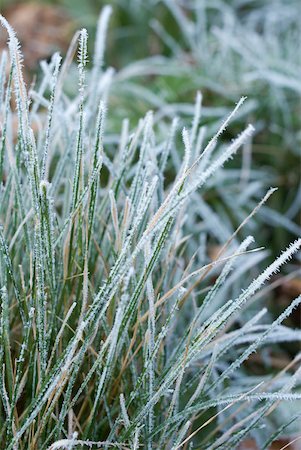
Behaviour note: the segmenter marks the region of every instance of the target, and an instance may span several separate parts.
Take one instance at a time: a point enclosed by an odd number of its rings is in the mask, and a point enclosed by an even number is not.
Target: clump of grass
[[[127,53],[127,49],[139,47],[140,58],[152,51],[152,55],[121,70],[119,78],[124,81],[118,90],[118,111],[124,111],[125,105],[129,105],[131,94],[140,99],[131,106],[132,115],[148,108],[156,108],[156,116],[172,118],[176,113],[190,120],[193,109],[191,103],[196,89],[201,89],[204,96],[203,122],[208,124],[206,137],[210,136],[216,125],[239,97],[247,95],[249,100],[237,117],[236,131],[228,129],[233,137],[246,121],[252,121],[256,128],[252,146],[246,145],[243,153],[244,163],[243,180],[248,180],[251,194],[249,203],[258,201],[261,191],[255,189],[259,182],[264,189],[273,184],[280,188],[269,204],[261,209],[258,216],[263,225],[261,229],[262,245],[268,237],[273,257],[277,255],[279,240],[285,245],[300,235],[300,178],[299,174],[300,122],[299,112],[300,82],[299,78],[300,56],[298,49],[301,35],[300,16],[300,2],[295,0],[275,1],[272,8],[269,0],[197,1],[168,0],[135,2],[120,1],[120,27],[118,43],[111,47],[109,58],[117,66]],[[212,191],[208,204],[220,209],[232,201],[222,189],[221,193]],[[238,210],[231,219],[237,225]],[[238,167],[240,158],[236,158],[233,165]],[[130,75],[135,75],[135,81],[128,79]],[[146,75],[152,75],[150,83]],[[251,174],[256,173],[256,180]]]
[[[254,128],[250,125],[227,146],[218,147],[218,140],[242,104],[242,99],[209,142],[203,146],[200,124],[201,96],[197,96],[194,119],[191,128],[182,130],[183,161],[179,161],[177,149],[178,119],[173,119],[168,133],[164,133],[150,111],[132,130],[125,118],[119,136],[106,133],[106,116],[115,113],[107,109],[106,103],[114,73],[102,68],[106,26],[110,10],[106,8],[101,17],[92,70],[87,72],[87,32],[83,29],[76,35],[64,63],[58,54],[43,68],[44,78],[39,87],[27,92],[22,76],[22,59],[17,38],[4,17],[0,19],[9,36],[9,59],[4,52],[1,62],[1,121],[0,262],[1,303],[0,352],[0,424],[1,446],[6,449],[45,449],[90,447],[139,449],[217,448],[234,449],[251,433],[264,449],[298,417],[293,416],[276,431],[272,418],[279,403],[299,400],[300,370],[295,369],[300,355],[280,372],[271,371],[268,375],[254,376],[245,363],[254,352],[266,351],[279,342],[300,341],[300,331],[287,328],[282,323],[301,302],[301,296],[294,300],[274,322],[256,302],[266,281],[300,249],[301,240],[296,240],[260,274],[255,265],[266,255],[262,249],[252,248],[255,239],[249,235],[240,242],[242,229],[275,190],[271,189],[231,235],[222,232],[229,229],[210,211],[211,222],[224,244],[213,258],[209,258],[205,233],[200,232],[200,218],[195,212],[199,202],[205,208],[202,196],[208,183],[220,183],[227,171],[223,167],[251,137]],[[64,82],[78,39],[78,96],[67,96]],[[164,174],[177,173],[171,182]]]

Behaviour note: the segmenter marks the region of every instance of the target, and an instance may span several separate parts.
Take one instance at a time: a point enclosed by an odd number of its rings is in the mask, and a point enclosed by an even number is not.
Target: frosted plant
[[[301,332],[285,326],[284,321],[301,302],[298,296],[273,322],[266,308],[261,308],[258,296],[268,299],[270,278],[301,248],[301,239],[297,239],[261,272],[258,268],[267,254],[244,229],[268,201],[275,189],[271,189],[243,217],[236,230],[223,214],[208,207],[204,195],[214,186],[222,187],[231,175],[228,163],[253,136],[254,128],[250,124],[228,145],[220,144],[220,137],[239,113],[243,98],[221,124],[207,145],[202,122],[201,94],[197,94],[192,125],[181,130],[181,118],[172,118],[168,131],[151,111],[134,126],[124,118],[118,136],[107,128],[114,110],[110,109],[110,86],[118,86],[120,74],[103,67],[105,35],[111,8],[105,8],[99,21],[99,30],[90,72],[87,67],[87,31],[78,32],[78,93],[74,96],[67,93],[67,76],[76,39],[63,62],[58,54],[42,66],[45,76],[40,85],[28,92],[22,77],[20,48],[15,34],[4,18],[0,20],[9,35],[9,59],[5,52],[0,67],[1,132],[0,243],[0,367],[0,447],[4,449],[115,448],[177,449],[182,448],[233,448],[251,434],[255,436],[260,445],[267,445],[299,418],[294,414],[278,429],[273,425],[276,410],[289,400],[293,406],[301,400],[299,355],[278,373],[271,365],[268,375],[254,376],[250,356],[255,352],[262,361],[278,343],[301,341]],[[258,187],[255,179],[241,194],[240,202]],[[217,254],[210,257],[212,235],[219,246]],[[215,234],[208,229],[217,226]]]
[[[222,0],[161,0],[155,1],[136,2],[136,8],[128,11],[132,16],[128,26],[135,22],[135,15],[144,21],[142,27],[147,37],[144,41],[154,40],[155,46],[164,56],[155,55],[123,68],[117,78],[119,87],[125,97],[131,93],[140,98],[139,105],[157,110],[155,117],[163,128],[163,119],[172,117],[176,114],[187,117],[188,122],[193,115],[193,106],[187,102],[197,88],[203,91],[205,104],[202,108],[203,118],[207,125],[204,134],[208,138],[224,115],[238,97],[247,95],[249,99],[236,118],[242,128],[250,116],[257,131],[250,140],[245,143],[242,153],[243,165],[239,185],[254,182],[248,197],[248,203],[256,204],[264,189],[276,183],[280,188],[273,205],[277,212],[267,205],[259,211],[258,217],[265,225],[266,230],[281,224],[282,234],[287,242],[300,234],[300,178],[299,174],[300,146],[300,121],[298,113],[301,86],[299,74],[301,61],[299,47],[301,32],[300,20],[301,4],[296,0],[275,0],[272,9],[269,1],[237,0],[230,1]],[[219,206],[220,214],[230,207],[233,195],[240,196],[236,185],[230,185],[213,186],[209,202]],[[233,213],[232,223],[239,224],[244,217],[243,202]],[[153,83],[145,83],[145,75],[152,75]],[[276,239],[272,243],[275,254]],[[236,171],[239,164],[234,164]],[[283,184],[278,184],[281,177]],[[169,104],[164,101],[167,96]],[[192,132],[194,140],[195,127]]]

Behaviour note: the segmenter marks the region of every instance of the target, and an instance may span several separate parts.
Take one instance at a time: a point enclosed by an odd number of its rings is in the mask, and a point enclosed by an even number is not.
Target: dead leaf
[[[239,446],[238,450],[259,450],[258,446],[256,444],[255,440],[251,439],[247,439]],[[294,437],[290,439],[280,439],[272,443],[271,448],[270,446],[269,450],[279,450],[286,445],[291,441],[293,441]],[[295,442],[286,447],[286,450],[300,450],[300,446],[301,445],[296,442]]]
[[[296,297],[301,294],[301,279],[299,278],[294,278],[296,279],[289,280],[284,282],[281,287],[282,287],[283,293],[288,295],[292,297]]]
[[[3,14],[16,32],[22,48],[22,52],[24,56],[24,62],[26,69],[34,70],[41,59],[48,59],[56,51],[66,52],[74,27],[74,23],[63,9],[58,6],[34,3],[33,2],[17,4],[9,7],[4,10]],[[6,48],[7,34],[5,30],[1,27],[0,32],[0,50]]]

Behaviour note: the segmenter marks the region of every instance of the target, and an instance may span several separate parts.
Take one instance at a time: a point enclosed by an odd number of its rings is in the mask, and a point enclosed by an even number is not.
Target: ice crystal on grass
[[[56,54],[49,64],[43,63],[44,77],[40,86],[30,92],[30,105],[22,74],[20,48],[14,32],[4,18],[0,19],[9,34],[9,61],[5,53],[0,64],[1,151],[0,156],[0,294],[1,304],[0,337],[0,447],[5,449],[116,448],[178,449],[193,444],[198,448],[216,448],[222,445],[236,445],[260,426],[268,424],[271,437],[277,433],[270,418],[280,402],[300,401],[299,376],[292,363],[281,372],[256,378],[246,363],[253,352],[269,352],[274,344],[301,340],[301,332],[286,327],[283,322],[300,303],[299,296],[273,321],[256,299],[263,286],[301,247],[301,239],[296,240],[260,274],[255,264],[267,255],[255,246],[257,228],[253,225],[255,240],[247,228],[275,190],[271,188],[262,199],[261,181],[250,171],[251,184],[241,183],[241,170],[231,170],[227,163],[249,141],[255,129],[250,125],[227,146],[220,145],[220,137],[239,111],[244,99],[240,100],[206,145],[202,117],[202,95],[197,93],[191,125],[181,130],[181,118],[174,117],[169,125],[150,112],[134,126],[126,117],[120,124],[118,136],[106,126],[114,112],[110,99],[110,87],[122,82],[122,76],[104,68],[105,35],[112,8],[106,7],[100,17],[91,74],[88,70],[87,33],[84,29],[75,35],[65,61]],[[228,215],[207,206],[205,197],[213,184],[221,191],[232,182],[245,186],[246,191],[236,193],[230,210],[243,220],[235,229]],[[73,95],[67,93],[65,78],[78,42],[78,92]],[[188,29],[189,20],[178,7],[172,10],[177,20],[183,19],[187,42],[193,45],[193,38]],[[18,118],[17,133],[12,133],[14,105],[10,100],[13,92]],[[255,191],[259,200],[255,205],[247,202]],[[231,421],[223,414],[226,410],[231,412]],[[220,245],[212,256],[213,244]],[[7,80],[5,67],[11,65]]]

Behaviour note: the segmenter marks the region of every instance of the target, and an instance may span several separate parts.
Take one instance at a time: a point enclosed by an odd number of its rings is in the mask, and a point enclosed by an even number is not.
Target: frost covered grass
[[[122,67],[120,53],[125,61],[130,60],[126,49],[139,48],[141,60],[122,68],[119,76],[124,82],[118,90],[118,101],[123,105],[129,104],[131,94],[141,100],[130,107],[132,116],[146,109],[155,109],[160,118],[171,118],[178,113],[189,122],[194,109],[192,104],[196,89],[201,89],[204,99],[204,106],[202,110],[203,122],[207,126],[208,134],[213,133],[220,120],[241,96],[248,96],[248,100],[237,116],[236,125],[228,130],[227,136],[234,136],[249,120],[256,127],[252,146],[246,145],[242,153],[243,165],[242,180],[249,184],[250,202],[256,203],[260,197],[252,176],[254,170],[260,171],[262,176],[256,176],[256,183],[260,183],[263,189],[276,184],[279,189],[270,202],[259,211],[258,216],[263,224],[261,245],[268,237],[273,255],[277,255],[279,239],[285,245],[301,234],[300,221],[300,118],[299,109],[301,84],[299,75],[301,62],[299,47],[301,36],[300,14],[301,3],[297,0],[226,0],[145,0],[120,1],[119,38],[110,46],[109,60]],[[231,202],[223,190],[216,193],[212,189],[209,205],[222,209],[223,205]],[[126,10],[128,15],[126,25],[122,22]],[[240,155],[233,163],[239,166]],[[125,78],[131,74],[135,81]],[[151,83],[147,79],[148,74],[152,76]],[[151,51],[153,56],[145,58]],[[122,52],[114,52],[121,47]],[[125,33],[128,39],[122,39]]]
[[[119,74],[104,67],[105,34],[110,11],[107,6],[101,15],[91,70],[87,70],[87,33],[85,29],[76,34],[64,62],[57,53],[48,64],[42,63],[44,77],[39,84],[27,90],[22,77],[22,58],[16,35],[4,18],[0,19],[9,36],[9,54],[3,52],[0,67],[1,135],[0,160],[0,281],[1,285],[0,372],[0,444],[3,449],[111,448],[206,449],[235,449],[249,435],[254,436],[262,449],[269,448],[271,442],[299,421],[298,412],[277,423],[277,412],[288,401],[292,408],[300,399],[300,354],[279,372],[271,368],[261,375],[255,375],[247,364],[254,351],[268,364],[270,350],[280,342],[300,342],[301,332],[284,326],[283,322],[301,302],[301,297],[296,298],[275,321],[261,304],[266,297],[267,281],[301,248],[301,238],[295,241],[261,272],[257,268],[267,254],[248,233],[248,226],[256,230],[254,217],[275,191],[271,188],[241,219],[241,225],[235,229],[228,217],[209,208],[204,199],[204,194],[214,187],[225,189],[241,180],[241,171],[227,168],[229,162],[241,148],[249,144],[255,128],[249,124],[230,144],[220,143],[220,138],[239,112],[244,99],[240,100],[208,142],[201,124],[202,98],[197,94],[191,126],[181,129],[181,120],[175,116],[168,124],[149,111],[134,127],[125,117],[117,134],[105,130],[115,112],[109,106],[111,93],[121,82]],[[68,95],[68,73],[78,46],[78,95]],[[236,211],[249,195],[247,184],[232,196],[232,209]],[[220,244],[214,256],[209,254],[212,243]]]

